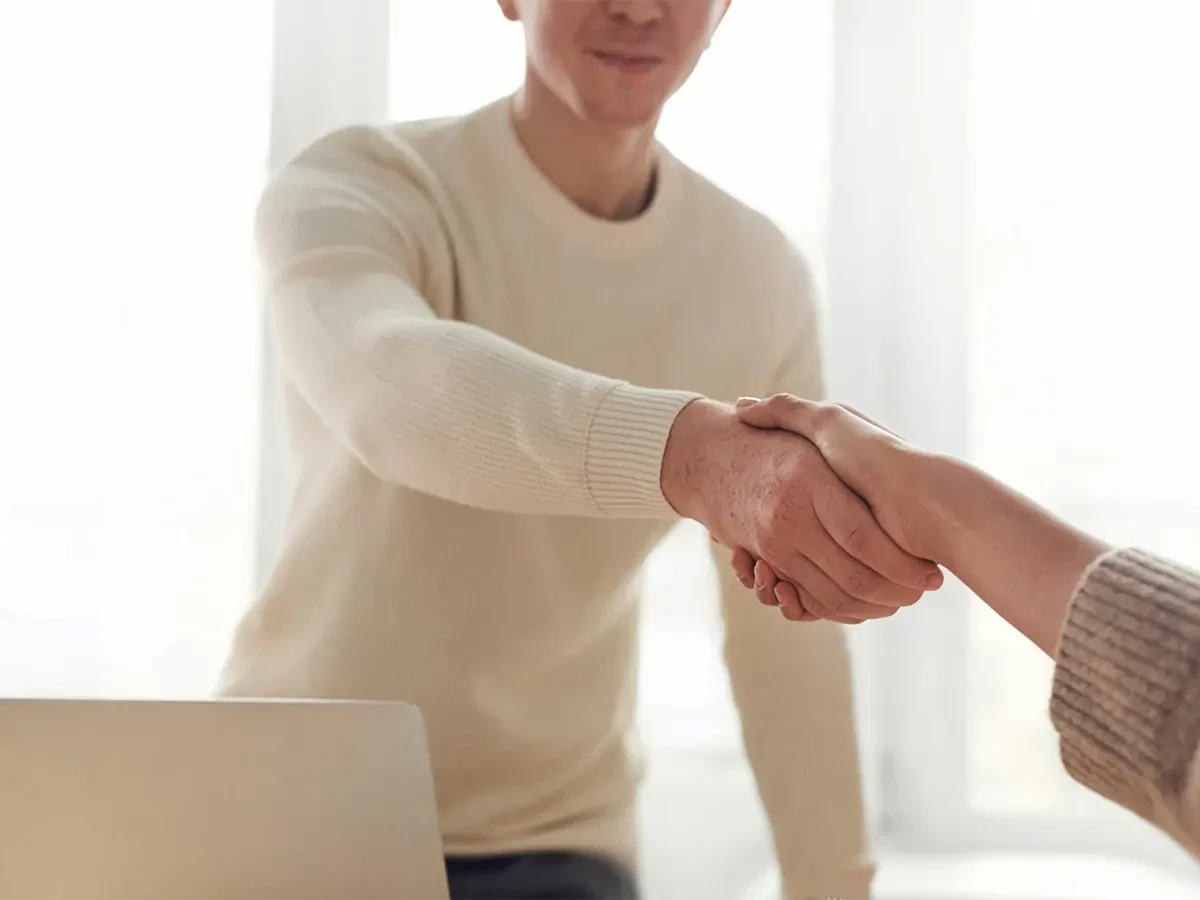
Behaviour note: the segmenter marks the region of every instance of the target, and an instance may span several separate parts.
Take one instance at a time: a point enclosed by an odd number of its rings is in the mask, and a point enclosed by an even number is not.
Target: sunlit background
[[[44,2],[0,6],[0,97],[7,133],[0,151],[0,404],[7,425],[0,449],[0,695],[193,696],[209,692],[234,622],[253,596],[263,532],[261,447],[279,441],[260,395],[266,365],[249,219],[270,164],[272,115],[289,85],[273,75],[276,6],[266,0]],[[942,433],[959,432],[967,455],[1074,521],[1109,539],[1200,562],[1200,165],[1200,5],[1192,0],[962,0],[969,111],[962,128],[963,198],[963,325],[931,335],[899,327],[855,359],[842,352],[832,363],[847,375],[890,380],[889,365],[919,366],[931,340],[966,348],[944,387],[966,394],[966,412],[935,394],[921,398],[921,414]],[[1077,788],[1063,775],[1046,713],[1051,664],[983,607],[951,589],[922,614],[930,629],[883,623],[855,647],[872,673],[862,684],[869,701],[881,681],[904,708],[868,702],[863,754],[879,812],[873,820],[883,847],[936,859],[949,832],[964,836],[955,852],[1123,854],[1194,883],[1196,877],[1151,830]],[[843,348],[856,322],[839,315],[837,283],[828,283],[829,221],[837,216],[835,133],[856,133],[839,107],[838,54],[869,39],[855,30],[886,4],[827,0],[737,0],[707,59],[667,113],[660,136],[680,157],[780,222],[812,259]],[[706,535],[683,527],[656,552],[647,571],[640,721],[651,769],[643,804],[650,896],[731,897],[762,891],[770,854],[719,656],[720,631]],[[388,117],[406,119],[465,113],[514,87],[522,76],[521,37],[488,0],[392,0],[388,41]],[[889,18],[924,22],[949,0],[888,0]],[[853,112],[904,129],[907,111],[866,105]],[[924,235],[895,235],[893,268]],[[906,645],[866,659],[893,636]],[[887,285],[871,301],[886,316]],[[853,258],[853,243],[842,233],[841,259]],[[970,896],[999,897],[973,882]],[[337,0],[345,9],[380,0]],[[937,172],[922,174],[935,198]]]

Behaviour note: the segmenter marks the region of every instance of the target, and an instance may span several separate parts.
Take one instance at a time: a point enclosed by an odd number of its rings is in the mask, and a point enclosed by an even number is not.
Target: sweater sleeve
[[[1121,550],[1102,557],[1087,572],[1072,601],[1060,641],[1050,712],[1060,738],[1063,763],[1077,781],[1162,827],[1195,855],[1200,855],[1200,789],[1195,770],[1200,734],[1200,574],[1143,551]]]
[[[373,129],[358,128],[324,138],[283,169],[266,189],[257,217],[258,244],[267,282],[268,306],[282,374],[340,442],[379,478],[466,505],[510,512],[613,517],[674,518],[659,486],[662,456],[674,418],[695,394],[642,388],[563,365],[476,326],[439,315],[421,291],[421,282],[453,281],[453,252],[443,222],[437,183],[414,155]]]

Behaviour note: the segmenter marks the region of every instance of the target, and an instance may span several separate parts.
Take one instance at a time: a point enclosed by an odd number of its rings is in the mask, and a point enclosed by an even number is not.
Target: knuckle
[[[759,549],[764,565],[766,558],[775,559],[784,558],[787,546],[786,542],[775,526],[768,526],[759,537]],[[757,563],[752,571],[757,575]]]
[[[806,442],[797,442],[787,460],[781,464],[779,473],[784,489],[779,503],[793,506],[814,509],[824,496],[835,492],[841,485],[832,471],[827,467],[816,448]]]
[[[864,600],[874,600],[880,596],[882,585],[879,579],[863,567],[856,567],[849,574],[847,581],[849,592],[852,596]]]
[[[822,612],[826,618],[836,617],[844,614],[849,605],[850,598],[843,594],[835,593],[819,603]]]
[[[869,545],[868,530],[862,522],[850,525],[845,535],[845,546],[848,552],[857,557],[862,557]]]
[[[806,591],[804,593],[803,606],[805,610],[820,618],[828,618],[832,611],[830,607],[819,595]]]
[[[793,524],[796,518],[796,513],[784,492],[780,492],[768,502],[765,512],[768,529],[772,536],[777,538],[787,531]]]
[[[819,427],[826,427],[831,425],[837,421],[845,411],[840,405],[826,402],[814,404],[813,413],[814,420]]]

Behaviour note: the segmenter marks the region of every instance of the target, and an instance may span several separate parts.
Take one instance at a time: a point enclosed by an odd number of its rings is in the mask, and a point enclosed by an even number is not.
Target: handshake
[[[785,617],[796,622],[824,619],[850,625],[889,616],[943,584],[943,573],[932,560],[945,561],[952,534],[936,509],[938,458],[910,445],[890,431],[850,408],[778,395],[766,401],[741,399],[735,408],[703,399],[692,403],[678,416],[667,444],[662,471],[663,494],[676,511],[705,525],[716,542],[734,551],[732,563],[739,580],[765,604],[779,607]]]

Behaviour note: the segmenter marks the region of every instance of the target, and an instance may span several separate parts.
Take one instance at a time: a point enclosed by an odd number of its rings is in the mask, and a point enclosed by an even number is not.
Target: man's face
[[[575,113],[596,123],[634,128],[654,122],[667,99],[686,81],[703,53],[730,0],[498,0],[507,18],[523,24],[531,78],[538,78]]]

